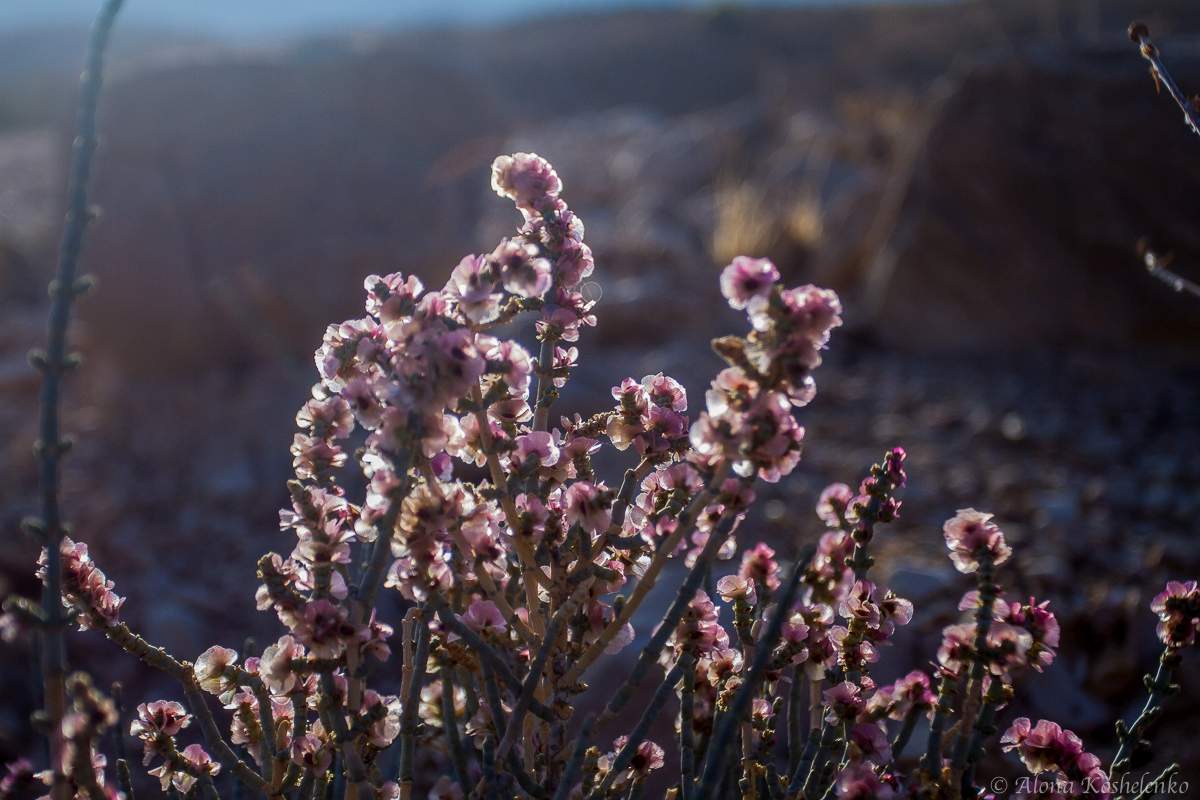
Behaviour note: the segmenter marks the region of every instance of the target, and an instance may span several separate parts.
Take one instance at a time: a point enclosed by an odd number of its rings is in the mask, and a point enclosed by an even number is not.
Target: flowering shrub
[[[296,417],[290,504],[280,512],[280,527],[297,537],[290,554],[268,553],[259,562],[258,609],[275,615],[286,631],[259,654],[212,646],[190,663],[151,646],[121,621],[124,601],[80,542],[61,541],[62,599],[80,630],[93,629],[180,682],[191,709],[167,699],[141,703],[129,729],[162,788],[215,794],[214,776],[227,766],[248,789],[271,796],[323,797],[337,783],[349,797],[412,798],[418,784],[431,796],[627,797],[641,795],[650,774],[665,768],[664,743],[646,737],[653,722],[676,707],[680,774],[672,782],[676,796],[842,797],[977,796],[976,770],[1017,678],[1054,660],[1060,631],[1047,602],[1005,599],[995,573],[1013,554],[992,514],[962,509],[943,526],[947,552],[956,569],[975,580],[959,606],[964,620],[945,628],[933,675],[920,670],[878,687],[869,674],[881,648],[913,617],[913,605],[870,579],[872,538],[901,512],[905,451],[892,448],[856,487],[836,483],[822,491],[816,512],[828,529],[813,550],[785,564],[762,542],[744,551],[735,570],[711,582],[715,562],[736,557],[735,531],[754,500],[756,481],[779,481],[795,469],[804,434],[793,414],[815,396],[813,373],[842,312],[837,296],[814,286],[783,287],[778,270],[765,259],[737,258],[721,274],[722,293],[747,316],[748,332],[713,343],[727,366],[716,375],[694,422],[683,386],[663,373],[618,381],[608,412],[550,420],[555,396],[571,377],[581,331],[596,321],[579,287],[594,267],[581,221],[560,197],[562,182],[545,159],[519,152],[493,163],[493,187],[522,211],[522,226],[487,255],[464,257],[440,291],[399,273],[366,278],[366,316],[328,327],[315,358],[319,381]],[[1121,730],[1121,751],[1108,772],[1075,735],[1050,721],[1020,718],[998,740],[1034,774],[1054,773],[1077,793],[1107,794],[1107,779],[1141,764],[1147,752],[1143,719]],[[670,604],[597,721],[574,719],[588,673],[636,640],[632,619],[672,558],[688,569]],[[1152,717],[1183,649],[1195,643],[1200,604],[1196,583],[1171,583],[1153,602],[1165,651],[1143,717]],[[69,760],[57,766],[81,796],[105,780],[98,734],[114,721],[110,701],[83,700],[62,722]],[[625,708],[658,665],[665,671],[636,726],[606,747],[593,731]],[[634,454],[615,489],[597,475],[592,458],[604,446]],[[370,685],[375,662],[399,661],[403,677],[399,695],[382,695]],[[380,589],[396,591],[405,610],[399,633],[375,611]],[[506,332],[526,313],[535,316],[536,356]],[[903,756],[921,720],[929,719],[926,745],[916,765]],[[443,770],[432,788],[413,773],[418,752]],[[215,695],[229,719],[218,723],[203,694]],[[349,486],[361,474],[364,502],[351,503]],[[206,741],[183,743],[198,728]],[[383,770],[397,750],[398,770]]]
[[[258,561],[257,608],[278,618],[283,634],[260,652],[242,653],[216,644],[189,661],[148,643],[121,618],[125,602],[82,544],[50,530],[38,569],[50,599],[43,609],[14,597],[7,604],[5,632],[73,621],[177,680],[188,705],[167,698],[140,702],[126,732],[142,744],[143,764],[164,792],[217,797],[216,777],[233,775],[245,791],[273,798],[551,798],[636,798],[669,762],[679,770],[662,782],[676,798],[959,798],[983,796],[977,768],[988,747],[1015,752],[1031,775],[1051,778],[1047,795],[1112,795],[1114,783],[1152,758],[1147,735],[1200,623],[1200,588],[1174,581],[1152,603],[1164,649],[1141,716],[1117,727],[1119,750],[1107,769],[1073,733],[1048,720],[1016,719],[996,738],[1015,680],[1054,662],[1060,631],[1047,602],[1004,597],[997,573],[1013,554],[992,514],[960,509],[942,530],[950,559],[974,584],[959,604],[964,619],[945,628],[934,666],[879,686],[870,674],[881,650],[914,615],[913,604],[871,579],[873,538],[900,514],[906,453],[891,448],[855,487],[835,482],[822,492],[815,512],[828,531],[796,558],[782,559],[762,542],[739,553],[735,536],[761,482],[779,482],[796,468],[805,434],[794,414],[815,397],[814,371],[843,311],[835,293],[812,286],[786,287],[770,260],[739,257],[720,274],[721,293],[748,318],[745,332],[713,342],[724,363],[692,420],[684,387],[663,373],[617,381],[611,408],[591,417],[552,417],[552,408],[577,363],[580,334],[597,320],[580,284],[594,269],[582,222],[561,198],[563,182],[544,158],[521,152],[493,162],[492,186],[522,213],[521,227],[489,253],[462,258],[441,290],[399,273],[365,279],[365,316],[328,327],[314,358],[319,379],[296,416],[290,501],[278,517],[296,545]],[[63,706],[49,714],[52,762],[42,773],[19,761],[0,782],[0,798],[41,780],[56,798],[133,798],[127,763],[119,760],[114,783],[103,751],[104,733],[120,720],[115,706],[78,673],[64,681]],[[638,656],[597,717],[577,718],[578,701],[607,658],[635,644]],[[635,616],[673,558],[685,565],[673,600],[655,624],[635,631]],[[606,446],[630,455],[620,483],[611,487],[593,468],[594,455]],[[609,742],[609,723],[650,683],[638,722]],[[403,610],[398,629],[376,609],[381,590],[394,591]],[[374,684],[383,664],[399,664],[400,692],[384,695]],[[663,715],[675,715],[675,741],[652,741],[650,728]],[[512,333],[516,322],[533,316],[536,355]],[[417,776],[417,759],[436,769],[437,780]],[[907,752],[920,726],[925,746]]]

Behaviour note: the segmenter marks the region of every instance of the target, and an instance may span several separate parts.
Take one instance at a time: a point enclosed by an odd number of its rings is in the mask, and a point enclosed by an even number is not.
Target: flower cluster
[[[1159,619],[1157,633],[1162,642],[1169,648],[1178,648],[1194,645],[1197,640],[1197,632],[1200,628],[1200,592],[1196,581],[1172,581],[1167,583],[1163,591],[1154,598],[1151,607]]]
[[[62,560],[64,605],[71,609],[80,611],[76,618],[80,630],[108,627],[118,622],[121,608],[126,599],[113,592],[114,585],[96,565],[91,558],[86,543],[72,541],[69,537],[64,537],[60,549]],[[46,580],[47,557],[44,551],[39,558],[37,576],[42,581]]]
[[[1107,785],[1108,781],[1099,758],[1091,753],[1085,751],[1083,743],[1079,737],[1055,723],[1044,719],[1033,725],[1027,717],[1015,719],[1000,740],[1003,751],[1016,751],[1022,762],[1031,774],[1055,773],[1072,788],[1072,794],[1101,794],[1090,790],[1091,786],[1098,789]],[[1057,779],[1055,785],[1063,785]]]
[[[880,652],[914,616],[914,605],[880,583],[870,550],[882,527],[899,519],[906,451],[891,447],[857,484],[833,483],[821,493],[815,511],[824,528],[811,550],[791,559],[762,542],[738,554],[737,533],[756,497],[756,481],[775,482],[794,472],[805,434],[794,414],[815,397],[814,373],[843,311],[835,293],[812,286],[786,287],[769,259],[738,257],[719,276],[722,294],[746,319],[746,332],[713,343],[723,362],[693,420],[683,385],[662,373],[620,379],[596,415],[553,418],[551,409],[578,365],[580,337],[597,322],[582,283],[595,269],[582,222],[563,200],[563,182],[547,161],[532,153],[517,153],[494,162],[491,183],[522,215],[518,229],[486,253],[463,257],[440,290],[401,272],[366,278],[364,315],[328,327],[314,356],[318,380],[295,417],[292,469],[278,528],[295,539],[259,560],[256,605],[283,626],[278,638],[248,655],[214,645],[188,663],[144,641],[119,620],[123,601],[80,543],[62,540],[62,601],[78,621],[179,681],[189,702],[143,701],[128,728],[163,791],[214,798],[219,774],[266,798],[343,796],[361,800],[514,796],[610,798],[641,797],[675,763],[648,734],[676,697],[680,769],[672,797],[728,796],[727,786],[754,797],[867,798],[979,796],[975,772],[1019,677],[1054,663],[1061,632],[1047,601],[1005,598],[995,572],[1014,555],[992,514],[962,509],[942,529],[951,560],[975,584],[959,605],[965,617],[945,628],[932,675],[919,669],[881,686],[872,674]],[[1171,689],[1181,649],[1196,642],[1200,611],[1197,584],[1172,582],[1152,603],[1165,649],[1144,716],[1122,732],[1115,772],[1144,757],[1145,727]],[[61,720],[67,759],[45,773],[50,783],[94,800],[107,793],[97,741],[116,715],[83,681],[74,682],[72,711]],[[1071,732],[1022,718],[1000,740],[1035,773],[1057,772],[1070,782],[1108,776]],[[605,686],[600,726],[619,716],[660,667],[664,671],[632,727],[605,752],[592,744],[592,723],[575,719],[598,663],[640,640],[626,679]],[[679,576],[674,598],[657,619],[646,622],[647,599],[665,575]],[[923,758],[914,766],[904,753],[917,729],[928,731]],[[601,474],[603,449],[627,462],[619,481]],[[0,783],[0,797],[9,796],[30,770],[18,764]],[[379,664],[399,661],[390,695],[378,689]],[[218,700],[228,722],[220,725],[206,695]],[[6,614],[5,635],[25,622]],[[49,560],[44,553],[38,573],[48,584]]]

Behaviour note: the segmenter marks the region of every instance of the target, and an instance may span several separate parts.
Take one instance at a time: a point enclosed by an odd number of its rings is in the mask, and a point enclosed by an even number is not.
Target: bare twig
[[[1161,281],[1177,293],[1188,294],[1194,297],[1200,298],[1200,285],[1188,279],[1169,269],[1170,256],[1159,256],[1144,240],[1138,243],[1138,251],[1149,274]]]
[[[1151,75],[1155,81],[1156,89],[1164,86],[1170,96],[1183,112],[1185,125],[1193,132],[1200,135],[1200,116],[1195,101],[1187,98],[1168,71],[1162,59],[1160,50],[1153,44],[1148,27],[1142,22],[1132,22],[1127,30],[1131,40],[1138,45],[1141,56],[1149,63]]]

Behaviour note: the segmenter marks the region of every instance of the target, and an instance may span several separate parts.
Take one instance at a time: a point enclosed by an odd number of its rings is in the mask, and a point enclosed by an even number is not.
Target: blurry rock
[[[882,267],[893,271],[879,295],[875,323],[890,341],[917,348],[947,349],[1081,345],[1124,348],[1134,344],[1174,349],[1193,360],[1200,351],[1188,345],[1200,331],[1200,318],[1191,299],[1176,295],[1146,275],[1133,251],[1142,236],[1175,255],[1182,271],[1200,265],[1200,233],[1194,224],[1200,177],[1197,143],[1166,96],[1157,96],[1134,52],[1123,49],[1047,53],[974,70],[942,106],[919,162]],[[1181,47],[1172,54],[1171,67],[1183,85],[1200,85],[1200,60]]]

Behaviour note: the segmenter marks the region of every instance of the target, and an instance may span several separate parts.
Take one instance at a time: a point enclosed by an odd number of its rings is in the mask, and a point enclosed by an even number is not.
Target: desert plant
[[[294,550],[259,560],[257,607],[277,617],[285,632],[259,654],[214,645],[190,661],[147,642],[121,618],[125,598],[57,519],[55,475],[46,468],[47,517],[30,528],[45,539],[39,572],[46,588],[45,606],[10,597],[5,630],[36,627],[44,642],[50,763],[41,774],[22,761],[0,783],[4,798],[37,777],[58,797],[103,798],[134,793],[125,761],[118,762],[119,790],[106,777],[101,735],[119,721],[118,710],[80,673],[65,679],[59,640],[67,619],[176,679],[186,702],[146,699],[128,727],[164,793],[214,798],[219,772],[233,773],[242,793],[297,800],[434,797],[638,798],[666,759],[650,728],[670,707],[677,716],[678,775],[664,782],[674,798],[982,797],[977,765],[989,747],[1013,750],[1046,787],[1026,794],[1153,795],[1174,777],[1175,764],[1131,794],[1124,779],[1152,758],[1148,735],[1200,625],[1200,588],[1172,581],[1153,603],[1164,649],[1140,717],[1118,728],[1119,752],[1106,770],[1074,734],[1047,720],[1015,719],[997,742],[998,724],[1016,679],[1054,661],[1060,631],[1047,603],[1004,598],[998,574],[1013,553],[992,514],[960,509],[943,527],[949,558],[974,583],[960,604],[964,619],[945,628],[932,675],[919,668],[883,687],[870,678],[879,650],[913,617],[913,605],[871,580],[872,541],[900,513],[905,451],[891,448],[857,485],[831,484],[815,509],[828,531],[789,563],[763,543],[744,550],[736,568],[714,581],[717,562],[737,556],[736,532],[755,496],[755,484],[785,479],[799,461],[804,433],[793,414],[815,397],[814,370],[842,312],[836,294],[813,286],[786,288],[771,261],[738,256],[720,275],[721,293],[748,318],[748,332],[712,343],[726,365],[716,376],[694,421],[683,386],[664,374],[624,378],[612,388],[613,407],[593,416],[552,418],[553,405],[577,365],[580,334],[597,321],[580,285],[594,270],[582,223],[561,198],[562,183],[550,164],[535,154],[517,153],[494,161],[491,185],[519,209],[523,224],[489,253],[462,258],[440,291],[399,273],[365,278],[365,316],[328,327],[315,357],[319,379],[296,418],[290,500],[279,525],[296,536]],[[607,659],[638,640],[632,622],[672,558],[686,565],[673,600],[649,630],[629,673],[610,686],[599,718],[578,719],[576,703]],[[79,231],[91,146],[84,146],[54,306],[43,407],[46,442],[57,442],[57,394]],[[597,736],[650,683],[655,684],[634,726],[611,742]],[[630,465],[614,489],[592,467],[596,452],[607,447],[628,454]],[[111,14],[98,28],[83,130],[92,129],[101,47]],[[395,591],[404,610],[398,635],[376,608],[381,590]],[[401,676],[396,696],[374,689],[383,669]],[[519,323],[532,317],[536,356],[521,343]],[[904,754],[924,719],[928,733],[915,759]],[[417,758],[441,768],[436,781],[417,777]],[[43,460],[62,450],[42,444]]]

